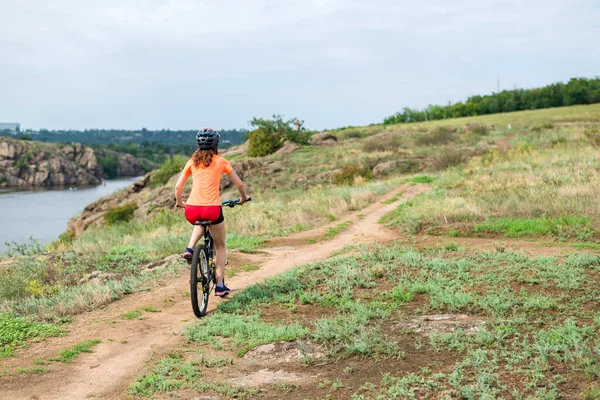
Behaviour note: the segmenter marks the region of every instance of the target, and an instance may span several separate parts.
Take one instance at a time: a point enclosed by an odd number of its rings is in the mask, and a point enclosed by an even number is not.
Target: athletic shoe
[[[227,296],[230,292],[230,289],[223,284],[221,285],[217,284],[216,287],[215,291],[215,295],[221,297]]]
[[[193,249],[191,248],[186,248],[182,256],[186,259],[188,260],[192,258],[193,256]]]

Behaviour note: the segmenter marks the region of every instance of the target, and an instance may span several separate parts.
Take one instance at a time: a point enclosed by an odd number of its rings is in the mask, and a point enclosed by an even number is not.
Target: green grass
[[[323,236],[323,240],[330,240],[334,238],[340,233],[345,230],[352,225],[352,221],[346,221],[339,224],[334,227],[331,227],[327,228],[325,233]]]
[[[26,368],[20,368],[21,367],[17,368],[17,370],[18,373],[32,374],[39,374],[49,371],[47,370],[49,369],[40,367]]]
[[[260,269],[260,266],[252,264],[247,264],[242,267],[242,269],[244,272],[248,272],[255,271]]]
[[[252,253],[257,251],[264,246],[267,241],[268,237],[264,236],[259,237],[253,236],[238,235],[232,234],[228,234],[226,239],[228,249],[236,249],[243,253]]]
[[[94,339],[89,341],[83,342],[75,345],[70,349],[65,349],[60,351],[58,357],[50,359],[54,361],[65,363],[70,363],[77,357],[82,353],[92,353],[91,348],[102,342],[100,339]]]
[[[142,311],[137,309],[129,312],[124,312],[126,313],[121,314],[120,318],[126,320],[141,319],[142,315]]]
[[[174,353],[158,361],[153,371],[147,374],[140,376],[129,388],[130,393],[136,396],[149,396],[158,393],[163,393],[170,392],[186,384],[190,384],[202,376],[197,368],[191,363],[183,363],[183,359],[182,354]]]
[[[257,315],[244,316],[238,315],[229,315],[222,313],[218,313],[210,318],[201,320],[192,326],[187,328],[184,333],[188,341],[208,344],[215,348],[223,348],[224,344],[219,338],[227,338],[240,356],[255,347],[264,344],[272,343],[278,341],[291,341],[303,336],[307,333],[305,329],[296,324],[282,325],[276,326],[262,322]]]
[[[64,328],[53,324],[37,322],[29,318],[21,317],[16,316],[10,313],[0,314],[0,358],[2,358],[13,355],[14,349],[23,346],[27,340],[38,338],[45,338],[65,335],[68,331]]]
[[[260,344],[300,339],[318,344],[324,348],[333,367],[315,386],[330,394],[347,386],[351,392],[343,394],[358,399],[392,398],[401,394],[418,394],[425,398],[441,398],[443,393],[451,397],[484,398],[549,398],[594,392],[586,387],[575,393],[566,393],[560,382],[591,382],[600,378],[599,350],[600,336],[600,315],[595,304],[600,295],[600,257],[592,254],[575,253],[552,257],[532,257],[507,250],[469,254],[450,246],[419,250],[398,246],[361,247],[360,251],[297,267],[280,275],[244,289],[227,302],[221,303],[213,314],[188,326],[184,333],[188,341],[186,349],[203,348],[207,345],[218,351],[235,352],[239,357]],[[467,314],[479,321],[476,331],[459,328],[452,331],[434,330],[426,335],[393,327],[397,322],[425,315],[447,313]],[[357,376],[340,373],[350,362],[368,366],[375,362],[388,372],[367,382],[361,381],[364,391],[354,391]],[[162,390],[173,392],[194,387],[189,381],[179,378],[169,384],[164,381],[172,378],[174,367],[167,372],[147,379],[143,382],[157,382],[147,396]],[[205,368],[223,368],[226,374],[234,373],[230,361],[203,357],[198,360],[180,360],[178,366],[193,362]],[[229,394],[230,387],[224,383],[200,384],[197,390]],[[422,366],[409,373],[396,365],[407,357],[408,349],[415,354],[410,362]],[[437,359],[433,354],[443,354],[444,363],[427,361]],[[304,311],[300,319],[296,313],[301,306]],[[286,388],[267,388],[270,394],[274,391]],[[304,363],[321,363],[308,358]]]
[[[580,231],[590,226],[590,218],[584,217],[565,217],[563,218],[518,219],[512,218],[491,218],[474,226],[477,233],[485,233],[489,232],[496,233],[500,233],[507,237],[511,237],[516,238],[526,236],[554,236],[567,235],[571,231]]]
[[[579,250],[587,249],[600,250],[600,245],[596,243],[576,243],[572,245],[574,246],[573,247]]]
[[[146,306],[141,308],[142,311],[154,313],[159,312],[161,311],[152,306]]]
[[[429,183],[433,182],[436,178],[431,176],[425,175],[420,175],[409,179],[408,181],[414,183]]]

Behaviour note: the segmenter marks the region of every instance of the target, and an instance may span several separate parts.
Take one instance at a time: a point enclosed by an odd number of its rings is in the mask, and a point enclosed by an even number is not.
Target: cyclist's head
[[[211,128],[205,128],[197,133],[196,137],[196,141],[199,149],[204,150],[212,150],[217,148],[219,143],[220,136],[218,132]]]

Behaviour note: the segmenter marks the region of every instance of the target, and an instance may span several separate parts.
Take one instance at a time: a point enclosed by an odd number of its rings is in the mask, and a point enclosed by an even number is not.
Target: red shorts
[[[198,221],[210,221],[215,225],[220,223],[224,221],[224,217],[222,211],[222,206],[203,206],[185,205],[185,216],[188,221],[192,224],[194,224]]]

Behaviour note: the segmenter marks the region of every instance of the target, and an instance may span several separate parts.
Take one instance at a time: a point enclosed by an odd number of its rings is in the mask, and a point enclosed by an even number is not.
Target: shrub
[[[126,222],[132,219],[135,211],[138,207],[135,202],[131,202],[121,206],[115,207],[107,210],[104,215],[105,220],[108,225],[112,225],[121,222]]]
[[[442,149],[438,155],[433,158],[433,166],[435,170],[440,171],[460,164],[466,161],[467,155],[462,151],[458,149],[451,148]]]
[[[272,119],[253,118],[250,124],[256,129],[248,134],[249,144],[248,154],[252,157],[262,157],[273,153],[280,148],[286,139],[301,145],[306,145],[312,134],[311,132],[306,132],[303,125],[303,121],[293,118],[284,120],[282,115],[274,114]]]
[[[398,136],[389,134],[387,135],[380,135],[376,137],[369,138],[363,145],[363,149],[365,152],[386,151],[394,151],[402,146],[402,139]]]
[[[249,142],[248,155],[251,157],[262,157],[273,153],[281,147],[283,143],[283,136],[277,132],[269,132],[261,128],[252,131],[248,134]]]
[[[118,169],[118,160],[115,154],[105,153],[99,153],[98,161],[103,170],[105,176],[109,178],[117,178],[119,170]]]
[[[180,172],[183,168],[187,162],[187,158],[183,156],[171,156],[166,160],[156,172],[152,175],[151,180],[151,186],[154,187],[163,185],[167,183],[169,179]]]
[[[479,125],[474,127],[471,129],[471,132],[475,134],[484,136],[488,134],[489,133],[489,129],[485,126],[483,125]]]
[[[26,157],[22,157],[18,159],[15,166],[20,170],[27,167],[28,166],[28,162]]]
[[[416,144],[421,146],[446,144],[452,142],[454,139],[454,129],[451,127],[438,127],[430,132],[422,136],[416,138]]]
[[[61,234],[60,233],[58,240],[59,242],[68,244],[72,243],[75,238],[76,238],[76,234],[73,232],[65,232]]]
[[[333,183],[338,184],[347,184],[352,185],[357,177],[361,177],[366,180],[370,180],[373,176],[372,171],[356,163],[350,163],[344,165],[339,172],[333,175],[332,178]]]

